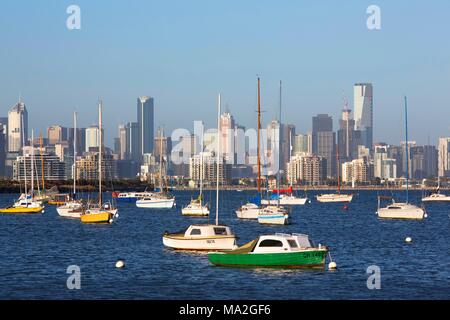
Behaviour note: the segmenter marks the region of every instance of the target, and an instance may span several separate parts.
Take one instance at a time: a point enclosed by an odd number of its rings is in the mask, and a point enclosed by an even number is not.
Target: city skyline
[[[342,107],[342,96],[346,96],[353,111],[353,83],[370,82],[374,87],[374,142],[399,143],[403,130],[396,125],[402,120],[402,96],[407,95],[410,101],[410,137],[422,144],[437,143],[438,137],[449,136],[450,96],[445,84],[449,82],[450,65],[446,59],[450,52],[449,45],[442,41],[448,28],[445,16],[450,4],[444,1],[436,1],[431,15],[426,4],[414,3],[402,4],[378,1],[383,17],[382,30],[370,31],[366,26],[368,2],[362,1],[343,4],[303,4],[288,2],[282,7],[271,3],[258,7],[251,3],[239,4],[239,14],[236,2],[217,2],[214,7],[197,2],[187,4],[175,1],[169,11],[169,4],[136,2],[132,5],[108,4],[106,14],[102,3],[79,2],[83,17],[80,30],[67,30],[65,26],[67,2],[45,4],[45,10],[38,4],[29,4],[29,10],[23,10],[14,2],[5,2],[0,21],[0,29],[5,49],[0,56],[4,76],[0,81],[3,91],[0,97],[0,109],[3,117],[21,96],[29,110],[30,128],[44,132],[47,127],[55,124],[70,127],[72,110],[78,109],[80,126],[86,127],[96,123],[96,102],[100,96],[104,100],[106,143],[111,147],[119,124],[135,120],[128,115],[135,107],[136,96],[149,95],[155,98],[155,126],[165,126],[167,133],[178,127],[192,129],[193,120],[203,120],[208,127],[215,127],[215,96],[222,91],[223,100],[239,123],[247,127],[254,127],[254,112],[256,104],[255,76],[260,73],[262,80],[262,104],[264,125],[276,118],[278,103],[278,81],[283,79],[283,118],[296,126],[298,132],[310,132],[310,118],[323,112],[332,116],[336,128]],[[270,28],[256,21],[261,18],[271,20]],[[156,12],[154,19],[143,19],[145,12]],[[411,22],[419,19],[422,23],[418,26]],[[227,24],[232,18],[236,25]],[[33,38],[29,31],[33,25]],[[116,27],[111,21],[119,21]],[[258,18],[252,16],[256,11]]]

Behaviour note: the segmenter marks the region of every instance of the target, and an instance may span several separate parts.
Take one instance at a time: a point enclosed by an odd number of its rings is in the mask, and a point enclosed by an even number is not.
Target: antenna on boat
[[[217,161],[216,172],[216,213],[215,224],[218,225],[219,201],[219,175],[220,169],[219,171],[220,150],[220,134],[221,132],[220,127],[220,123],[221,103],[221,96],[219,93],[218,98],[218,107],[217,128],[217,153],[216,157]]]

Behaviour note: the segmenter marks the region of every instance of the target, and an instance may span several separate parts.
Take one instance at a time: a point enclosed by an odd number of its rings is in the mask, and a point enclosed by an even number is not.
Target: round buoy
[[[410,237],[406,237],[405,242],[407,243],[411,243],[412,242],[412,238]]]
[[[124,268],[125,266],[125,264],[123,260],[118,260],[115,265],[117,269],[118,268]]]
[[[428,216],[428,214],[425,213],[424,216],[426,219]]]
[[[336,263],[332,261],[333,262],[330,262],[328,266],[329,270],[333,270],[337,269],[337,265]]]

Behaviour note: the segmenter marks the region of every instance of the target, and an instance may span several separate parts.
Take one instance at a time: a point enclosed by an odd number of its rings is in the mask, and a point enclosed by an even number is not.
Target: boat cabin
[[[190,225],[186,230],[184,234],[185,237],[193,238],[197,237],[201,238],[206,237],[225,236],[229,236],[233,235],[231,231],[230,227],[226,226],[216,225],[203,225],[197,224],[195,225]]]
[[[313,244],[310,241],[308,235],[300,234],[287,234],[277,233],[274,235],[267,235],[261,236],[256,240],[254,245],[251,251],[253,253],[273,253],[292,252],[305,250],[309,249],[314,248]]]

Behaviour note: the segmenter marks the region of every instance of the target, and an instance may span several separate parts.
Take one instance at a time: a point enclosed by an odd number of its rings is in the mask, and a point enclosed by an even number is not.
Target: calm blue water
[[[205,255],[174,252],[163,248],[161,236],[165,230],[178,231],[195,222],[206,222],[207,219],[181,217],[180,207],[189,201],[194,192],[176,192],[178,208],[166,211],[138,209],[132,204],[119,204],[120,218],[112,225],[83,225],[78,221],[59,218],[54,207],[48,206],[42,216],[0,215],[0,299],[450,299],[450,205],[436,204],[428,207],[429,217],[422,222],[382,221],[376,218],[376,192],[360,191],[348,211],[342,210],[342,205],[312,203],[303,207],[296,207],[291,216],[291,225],[274,227],[260,225],[255,221],[238,221],[233,210],[253,194],[249,192],[222,191],[220,221],[231,226],[240,239],[238,243],[243,244],[260,234],[278,232],[297,232],[309,234],[315,242],[330,245],[332,256],[340,268],[336,271],[299,271],[236,269],[211,266]],[[66,286],[68,265],[78,265],[81,269],[81,290],[68,290]],[[381,269],[381,290],[369,290],[366,285],[367,275],[366,268],[377,264]],[[8,206],[17,195],[4,195],[0,196],[0,206]],[[117,270],[114,266],[118,258],[125,259],[126,268]],[[411,192],[412,200],[419,201],[420,192]],[[404,240],[408,235],[414,239],[412,244],[405,244]],[[205,198],[215,195],[208,191]],[[310,192],[310,199],[317,193]]]

